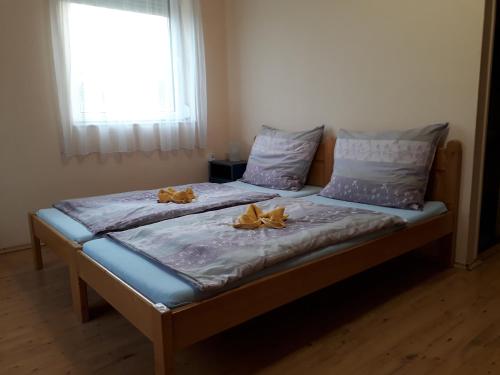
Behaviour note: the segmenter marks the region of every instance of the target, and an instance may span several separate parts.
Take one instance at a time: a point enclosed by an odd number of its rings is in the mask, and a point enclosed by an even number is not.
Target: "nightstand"
[[[209,161],[209,181],[216,183],[222,183],[234,181],[242,177],[246,169],[247,161],[234,161],[218,160]]]

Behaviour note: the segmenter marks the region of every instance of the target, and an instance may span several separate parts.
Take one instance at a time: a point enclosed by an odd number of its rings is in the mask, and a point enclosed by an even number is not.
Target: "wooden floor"
[[[500,255],[496,255],[472,272],[454,269],[438,270],[412,257],[405,257],[317,293],[230,330],[178,353],[175,366],[178,374],[432,374],[500,374]],[[152,346],[139,332],[91,292],[94,319],[85,325],[78,324],[71,312],[66,270],[55,258],[48,256],[46,269],[38,273],[32,270],[30,253],[22,252],[0,255],[0,374],[152,374]]]

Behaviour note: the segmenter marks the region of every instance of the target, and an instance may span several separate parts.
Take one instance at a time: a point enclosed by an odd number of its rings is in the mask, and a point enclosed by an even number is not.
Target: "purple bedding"
[[[274,198],[278,195],[238,189],[230,186],[212,183],[198,183],[189,185],[175,186],[176,190],[181,190],[191,186],[196,196],[194,201],[186,204],[166,203],[157,203],[157,195],[158,189],[141,191],[137,191],[75,199],[66,200],[56,203],[54,207],[86,226],[94,234],[101,234],[106,232],[123,230],[164,220],[211,210],[257,202]]]
[[[173,219],[121,232],[111,233],[108,236],[135,251],[167,267],[189,281],[201,291],[217,291],[234,282],[280,262],[344,241],[376,231],[404,225],[405,221],[398,216],[356,208],[323,205],[302,199],[277,198],[257,204],[265,211],[278,206],[286,207],[285,213],[289,215],[286,228],[282,229],[261,228],[256,230],[235,229],[232,225],[234,219],[245,211],[246,207],[236,207]]]

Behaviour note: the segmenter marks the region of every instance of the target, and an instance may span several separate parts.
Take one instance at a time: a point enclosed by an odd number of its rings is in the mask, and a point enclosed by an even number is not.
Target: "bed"
[[[456,218],[459,195],[461,160],[461,145],[456,141],[451,141],[437,151],[427,192],[427,205],[423,211],[406,217],[408,223],[403,228],[373,235],[319,251],[262,273],[244,281],[238,286],[211,297],[200,297],[186,289],[185,285],[161,270],[163,277],[147,264],[139,265],[139,257],[132,260],[139,270],[151,272],[167,284],[170,289],[156,290],[149,289],[134,279],[133,271],[124,269],[123,262],[116,262],[116,254],[126,254],[122,248],[112,248],[106,239],[86,243],[84,251],[75,252],[78,289],[84,292],[88,284],[153,342],[156,374],[171,374],[174,352],[178,350],[275,308],[403,254],[426,246],[431,252],[431,257],[445,266],[451,266],[454,261]],[[82,298],[78,303],[82,310],[82,316],[88,316],[88,305],[85,292],[77,294]],[[108,258],[101,249],[105,248],[112,252]],[[327,198],[311,197],[305,199],[322,200]],[[329,202],[336,204],[352,204],[344,202]],[[328,181],[330,175],[326,175],[323,184]],[[145,284],[159,284],[157,280]]]
[[[49,248],[69,267],[71,292],[74,310],[80,320],[84,321],[89,318],[84,315],[85,311],[80,304],[81,298],[80,294],[86,291],[79,285],[76,266],[76,253],[82,249],[83,244],[97,237],[82,224],[55,208],[47,208],[28,215],[35,269],[43,269],[43,262],[41,244],[45,244]],[[277,193],[281,196],[293,197],[302,197],[318,193],[329,179],[332,169],[334,139],[326,137],[319,146],[311,166],[306,186],[298,191],[275,190],[248,184],[237,181],[226,184],[242,190],[267,193]]]

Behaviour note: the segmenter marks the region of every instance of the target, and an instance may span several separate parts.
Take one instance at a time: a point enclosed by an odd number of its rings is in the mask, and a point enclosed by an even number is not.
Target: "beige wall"
[[[207,63],[209,119],[209,150],[223,157],[229,137],[243,142],[246,152],[260,125],[264,123],[287,129],[302,129],[325,123],[331,133],[341,127],[360,130],[411,127],[439,121],[450,121],[452,129],[450,137],[460,139],[464,146],[464,162],[460,212],[458,262],[464,262],[468,218],[483,10],[484,0],[427,0],[417,1],[383,0],[203,0]],[[58,199],[203,180],[207,178],[206,159],[204,153],[135,154],[101,160],[95,156],[63,162],[59,154],[58,128],[55,119],[55,102],[50,63],[47,0],[2,0],[0,4],[0,206],[0,249],[28,242],[25,213],[29,210],[47,206]]]
[[[457,262],[465,262],[471,184],[472,160],[474,139],[484,0],[429,0],[411,1],[403,0],[227,0],[227,18],[229,85],[229,120],[231,124],[231,138],[244,142],[247,150],[260,125],[264,123],[286,129],[303,129],[325,123],[331,133],[340,128],[364,130],[408,128],[444,121],[451,122],[451,137],[463,141],[464,151]]]
[[[207,162],[203,152],[142,155],[138,153],[121,157],[111,157],[105,160],[92,156],[79,160],[75,159],[65,162],[61,159],[55,109],[55,94],[52,80],[49,39],[48,4],[46,0],[1,0],[0,6],[0,249],[29,243],[26,214],[30,210],[48,206],[54,201],[65,198],[115,192],[206,180],[207,176]],[[206,44],[208,99],[208,149],[222,157],[226,151],[227,131],[226,105],[227,99],[224,0],[203,0],[203,8]]]

